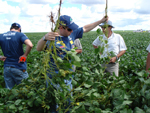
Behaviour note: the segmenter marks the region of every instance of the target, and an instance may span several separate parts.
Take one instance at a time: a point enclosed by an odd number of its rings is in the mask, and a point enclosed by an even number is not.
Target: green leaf
[[[63,63],[63,60],[59,57],[57,57],[57,61],[61,63]]]
[[[102,112],[100,108],[96,108],[94,109],[95,113],[101,113]]]
[[[94,96],[98,98],[99,96],[100,98],[100,94],[98,93],[93,93]]]
[[[19,94],[17,89],[13,89],[11,90],[13,95],[14,96],[18,96],[18,94]]]
[[[32,100],[28,100],[27,104],[31,107],[33,107],[33,100],[31,99]]]
[[[88,68],[86,67],[82,67],[83,71],[88,71]]]
[[[93,101],[93,105],[98,106],[99,106],[99,102],[97,101]]]
[[[42,102],[41,98],[37,98],[37,102],[40,103]]]
[[[150,108],[147,108],[146,113],[150,113]]]
[[[146,79],[148,80],[144,80],[146,81],[144,82],[146,85],[150,85],[150,79]]]
[[[15,101],[15,105],[19,105],[22,100],[20,99],[19,99]]]
[[[112,50],[110,53],[111,58],[112,57],[115,57],[116,56]]]
[[[123,84],[127,81],[124,80],[121,80],[117,83]]]
[[[87,76],[85,77],[90,76],[90,73],[86,72],[83,73]]]
[[[73,90],[77,91],[81,91],[83,89],[79,87]]]
[[[35,75],[41,72],[40,71],[38,68],[34,73]]]
[[[76,67],[81,67],[81,66],[80,62],[76,61],[73,61],[73,65],[78,66]]]
[[[136,74],[141,77],[145,74],[144,73],[143,71],[139,72]]]
[[[94,49],[95,54],[99,54],[100,52],[100,46],[97,46],[99,47]]]
[[[130,109],[124,108],[126,109],[121,110],[120,113],[132,113],[134,112]]]
[[[99,27],[96,31],[99,36],[101,33],[101,29]]]
[[[92,86],[88,84],[84,84],[84,85],[86,88],[90,88]]]
[[[27,93],[28,97],[35,95],[34,91],[29,92],[28,95]]]
[[[25,105],[27,103],[23,102],[22,101],[22,105]]]
[[[9,109],[16,109],[15,105],[13,104],[9,106]]]
[[[4,103],[0,103],[0,106],[4,105]]]
[[[144,78],[139,78],[140,81],[143,82],[145,81]]]
[[[98,70],[99,69],[95,69],[95,74],[99,75],[100,74]]]
[[[148,101],[150,98],[150,90],[146,90],[148,91],[145,91],[145,97]]]
[[[131,101],[125,101],[124,100],[123,105],[129,105],[133,102]]]
[[[103,46],[101,47],[100,48],[99,54],[100,52],[101,54],[105,52],[104,51],[105,47]]]
[[[93,105],[89,102],[85,102],[84,105],[87,106],[91,106]]]
[[[20,111],[23,110],[23,106],[21,106],[23,105],[19,106],[19,108],[18,108]]]
[[[78,57],[80,56],[74,55],[73,56],[75,61],[80,62],[82,60]]]
[[[134,110],[134,113],[145,113],[143,110],[138,107],[137,106]]]
[[[72,80],[72,84],[75,85],[77,85],[77,80],[76,82],[73,78]]]

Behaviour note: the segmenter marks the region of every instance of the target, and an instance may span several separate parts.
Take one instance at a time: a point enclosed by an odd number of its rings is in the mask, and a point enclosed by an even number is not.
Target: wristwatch
[[[118,58],[116,55],[116,60],[117,62]]]
[[[45,39],[45,35],[43,38],[43,41],[48,41]]]

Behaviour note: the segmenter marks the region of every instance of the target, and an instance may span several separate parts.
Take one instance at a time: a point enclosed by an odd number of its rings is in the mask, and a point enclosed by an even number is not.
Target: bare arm
[[[6,57],[5,56],[1,56],[0,54],[0,60],[4,62],[6,59]]]
[[[127,50],[123,50],[122,52],[121,50],[117,56],[118,58],[122,56],[126,51]],[[117,58],[116,60],[116,57],[112,57],[110,60],[110,62],[114,62],[112,63],[116,62]]]
[[[37,51],[41,51],[45,48],[47,40],[46,42],[45,40],[44,42],[43,37],[38,41],[37,45],[37,49],[36,47]]]
[[[32,42],[28,39],[26,39],[24,43],[26,44],[26,50],[24,54],[26,56],[29,54],[33,46]]]
[[[28,39],[27,38],[24,42],[26,45],[26,49],[25,53],[21,56],[19,58],[18,64],[19,62],[20,64],[20,60],[22,56],[23,57],[27,58],[27,56],[30,52],[33,46],[32,42]]]
[[[82,53],[82,49],[77,49],[75,50],[77,53],[78,54]]]
[[[150,68],[150,54],[149,52],[147,56],[146,67],[146,71],[150,73],[150,71],[147,70]]]
[[[50,32],[45,35],[45,40],[51,40],[51,41],[55,40],[55,37],[60,36],[57,32]],[[43,36],[38,42],[37,45],[37,49],[36,47],[37,51],[42,51],[46,45],[46,41],[43,40]]]
[[[90,31],[100,24],[108,20],[108,19],[109,18],[104,16],[101,20],[95,22],[84,26],[83,28],[83,32],[89,32]]]
[[[118,58],[122,56],[126,51],[127,50],[122,50],[124,51],[120,51],[120,52],[117,56]]]
[[[97,46],[93,45],[94,48],[99,48]]]

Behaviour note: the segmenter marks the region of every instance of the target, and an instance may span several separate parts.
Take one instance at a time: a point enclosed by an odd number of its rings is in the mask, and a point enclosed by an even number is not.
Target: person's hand
[[[115,63],[116,61],[116,57],[112,57],[110,60],[110,62]]]
[[[45,39],[48,40],[52,41],[56,39],[54,38],[60,36],[59,33],[55,32],[50,32],[45,35]]]
[[[26,55],[23,55],[19,57],[19,59],[18,63],[23,62],[25,62],[27,57]],[[21,61],[21,60],[22,56],[24,61]]]
[[[3,56],[0,56],[0,60],[4,62],[5,61],[7,57]]]
[[[107,22],[109,17],[108,16],[104,16],[101,20],[102,20],[102,23]]]

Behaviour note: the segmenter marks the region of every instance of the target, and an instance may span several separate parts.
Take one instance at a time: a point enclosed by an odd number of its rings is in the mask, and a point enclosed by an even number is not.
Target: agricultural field
[[[74,77],[72,82],[74,87],[72,92],[73,96],[71,97],[72,105],[72,113],[150,113],[150,79],[147,79],[148,74],[145,72],[146,64],[146,60],[148,52],[145,50],[150,43],[150,33],[144,32],[138,32],[138,33],[127,31],[115,31],[113,32],[118,33],[123,37],[127,47],[127,51],[121,58],[119,65],[119,77],[111,76],[107,73],[104,73],[99,60],[97,60],[97,56],[94,51],[92,43],[98,35],[95,30],[84,34],[82,39],[80,39],[83,48],[83,52],[79,56],[81,60],[81,67],[77,67]],[[47,33],[26,33],[26,34],[32,42],[34,46],[32,50],[27,59],[28,65],[27,71],[28,71],[30,77],[26,80],[23,81],[20,85],[16,86],[11,90],[5,89],[5,86],[3,74],[3,62],[0,62],[0,113],[48,113],[50,108],[49,104],[53,102],[51,91],[52,89],[47,90],[46,85],[46,80],[45,74],[40,71],[43,69],[43,57],[45,53],[36,51],[36,46],[39,39]],[[63,106],[67,97],[69,92],[65,90],[65,92],[55,92],[55,96],[57,94],[59,105],[60,106]],[[59,107],[59,111],[66,112],[63,107]],[[0,54],[2,54],[1,50]]]

